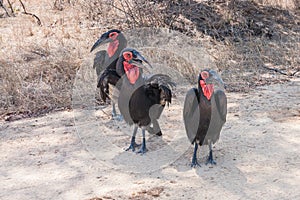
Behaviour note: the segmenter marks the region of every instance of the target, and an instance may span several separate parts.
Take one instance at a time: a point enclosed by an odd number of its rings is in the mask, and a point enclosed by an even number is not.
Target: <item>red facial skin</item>
[[[205,97],[209,100],[210,100],[212,95],[214,91],[214,89],[213,84],[206,84],[205,81],[209,76],[209,73],[206,71],[202,71],[204,72],[200,72],[202,73],[200,74],[203,80],[200,80],[200,85],[204,94]]]
[[[117,32],[113,32],[109,34],[109,39],[110,37],[113,41],[109,43],[108,50],[107,50],[109,58],[110,57],[112,57],[115,53],[118,48],[119,44],[119,41],[117,40],[118,34]]]
[[[123,64],[126,75],[128,79],[131,84],[135,84],[135,83],[137,80],[139,76],[139,69],[138,67],[134,65],[129,63],[128,61],[132,59],[132,53],[130,52],[125,52],[124,51],[123,56],[125,60],[124,62],[123,60]]]

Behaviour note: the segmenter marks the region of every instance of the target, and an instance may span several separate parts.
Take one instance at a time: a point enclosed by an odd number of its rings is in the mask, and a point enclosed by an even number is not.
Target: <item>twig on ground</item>
[[[15,17],[14,11],[12,7],[12,5],[10,1],[11,0],[7,0],[9,7],[11,11],[13,17]]]
[[[41,27],[42,23],[41,25],[41,20],[39,19],[40,18],[35,15],[36,14],[29,13],[27,12],[25,7],[22,1],[20,0],[19,0],[20,4],[21,4],[24,11],[23,14],[29,15],[32,16],[37,19],[38,26],[39,24]]]
[[[292,72],[292,76],[295,76],[299,71],[300,73],[300,69],[297,69],[293,74]]]
[[[283,75],[290,76],[295,76],[297,72],[298,73],[300,70],[299,69],[293,73],[289,74],[291,73],[287,73],[275,68],[271,68],[264,65],[263,68],[273,71],[274,71]]]
[[[4,1],[0,0],[0,7],[2,7],[5,11],[8,17],[10,17],[10,16],[7,10],[3,4],[3,2]]]

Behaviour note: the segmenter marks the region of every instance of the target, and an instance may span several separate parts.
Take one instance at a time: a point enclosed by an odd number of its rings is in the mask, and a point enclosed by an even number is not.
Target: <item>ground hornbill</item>
[[[126,48],[121,53],[116,67],[121,76],[121,87],[118,100],[118,104],[120,111],[123,116],[125,121],[130,125],[134,125],[134,129],[130,145],[126,150],[130,150],[135,151],[135,147],[139,146],[135,142],[136,134],[139,126],[142,130],[143,141],[140,149],[137,153],[143,154],[147,151],[146,147],[145,134],[146,129],[150,133],[154,133],[161,136],[161,130],[157,120],[160,116],[165,106],[171,103],[172,94],[171,93],[171,88],[175,85],[169,76],[162,74],[157,74],[147,77],[143,76],[143,69],[152,68],[148,62],[140,53],[135,50],[130,48]],[[144,65],[145,62],[148,65]]]
[[[219,139],[221,129],[226,120],[227,108],[227,100],[226,96],[224,92],[224,84],[220,76],[213,70],[204,70],[200,72],[198,80],[198,89],[194,88],[190,89],[187,93],[184,104],[184,108],[183,112],[184,122],[187,135],[191,143],[195,145],[194,150],[191,167],[200,166],[197,160],[197,155],[198,143],[200,146],[205,145],[209,145],[209,155],[206,164],[217,164],[213,159],[212,149],[212,145]]]
[[[95,68],[97,73],[98,81],[97,87],[100,88],[100,94],[101,98],[105,103],[107,98],[109,98],[112,100],[112,114],[113,118],[118,118],[116,114],[115,103],[109,95],[109,85],[115,86],[118,81],[120,77],[116,71],[116,64],[119,57],[120,53],[127,45],[127,41],[123,33],[118,30],[113,29],[101,35],[101,36],[96,42],[91,49],[91,52],[96,48],[101,45],[109,43],[107,50],[98,51],[95,56],[94,61],[93,67]]]

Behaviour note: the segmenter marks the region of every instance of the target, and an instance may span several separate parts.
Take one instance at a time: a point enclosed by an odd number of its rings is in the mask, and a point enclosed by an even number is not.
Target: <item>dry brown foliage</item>
[[[58,109],[70,108],[71,104],[72,86],[76,72],[87,57],[93,57],[89,52],[89,48],[101,33],[112,28],[127,30],[138,27],[164,27],[179,31],[192,37],[206,48],[222,75],[229,91],[247,91],[251,88],[260,85],[288,81],[291,77],[300,75],[299,41],[299,3],[295,0],[288,1],[262,0],[253,1],[227,0],[214,1],[178,0],[172,1],[158,0],[152,1],[140,0],[136,1],[128,0],[86,0],[73,0],[33,1],[23,2],[26,9],[40,18],[43,26],[39,27],[33,17],[22,15],[22,6],[16,1],[10,1],[15,17],[8,17],[7,12],[13,12],[8,9],[0,11],[0,93],[0,116],[11,116],[17,113],[21,113],[25,116],[32,116]],[[4,0],[3,5],[9,9],[8,2]]]

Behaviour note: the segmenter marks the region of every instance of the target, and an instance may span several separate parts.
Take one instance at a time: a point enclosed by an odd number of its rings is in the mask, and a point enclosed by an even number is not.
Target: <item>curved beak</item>
[[[147,70],[145,71],[149,71],[153,68],[152,66],[141,54],[137,52],[137,57],[130,60],[129,62],[141,68]],[[143,63],[144,62],[148,65],[144,65]]]
[[[108,38],[101,36],[95,43],[92,47],[90,51],[91,52],[99,46],[104,44],[112,42],[112,39],[110,38]]]
[[[226,86],[224,82],[220,76],[220,75],[215,72],[217,71],[211,70],[210,69],[210,73],[211,77],[210,75],[208,82],[209,83],[213,84],[219,87],[220,88],[226,89]]]

